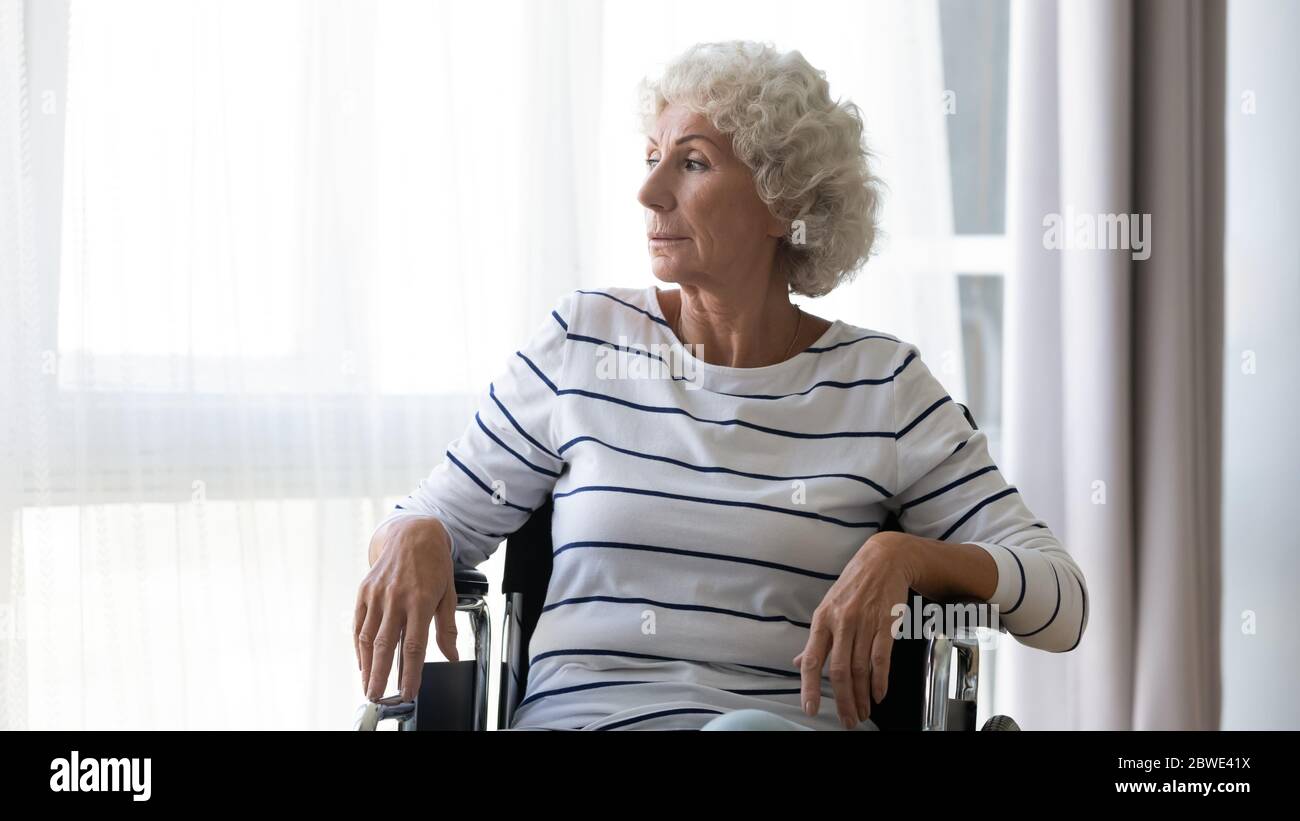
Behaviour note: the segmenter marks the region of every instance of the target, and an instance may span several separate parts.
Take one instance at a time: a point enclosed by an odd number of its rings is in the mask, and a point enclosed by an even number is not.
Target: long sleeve
[[[893,496],[885,506],[897,514],[903,531],[927,538],[974,545],[988,552],[997,564],[998,580],[995,592],[987,602],[996,606],[1000,625],[1024,645],[1053,652],[1065,652],[1076,648],[1086,627],[1088,594],[1082,571],[1045,523],[1034,517],[1015,487],[1008,484],[990,457],[985,434],[972,428],[962,411],[923,362],[915,345],[902,344],[892,363],[898,473]]]
[[[505,367],[481,394],[475,415],[425,480],[375,527],[404,516],[435,515],[443,524],[451,537],[453,558],[457,567],[476,568],[495,551],[503,539],[523,525],[533,511],[545,504],[564,466],[552,431],[557,400],[556,388],[565,364],[567,326],[576,301],[572,292],[560,299],[522,349],[509,357]]]

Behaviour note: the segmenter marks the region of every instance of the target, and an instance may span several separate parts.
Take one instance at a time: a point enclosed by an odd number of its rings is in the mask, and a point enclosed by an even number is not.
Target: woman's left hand
[[[803,651],[792,662],[800,668],[802,685],[801,702],[807,715],[815,716],[820,708],[822,667],[829,657],[829,672],[841,720],[850,729],[869,717],[872,697],[877,704],[883,699],[887,688],[893,637],[890,630],[896,618],[891,612],[895,605],[906,602],[907,593],[913,582],[913,571],[907,559],[906,534],[887,531],[872,536],[851,559],[814,613],[809,639]]]

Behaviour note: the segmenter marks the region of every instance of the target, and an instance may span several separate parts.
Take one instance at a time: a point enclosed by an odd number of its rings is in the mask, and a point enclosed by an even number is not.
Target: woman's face
[[[734,155],[730,138],[716,131],[705,117],[671,104],[660,115],[646,145],[646,177],[637,198],[646,209],[646,231],[653,272],[662,281],[690,284],[753,282],[759,275],[765,280],[772,270],[777,238],[784,234],[785,223],[773,216],[757,194],[750,169]],[[655,234],[670,236],[671,240],[652,239]]]

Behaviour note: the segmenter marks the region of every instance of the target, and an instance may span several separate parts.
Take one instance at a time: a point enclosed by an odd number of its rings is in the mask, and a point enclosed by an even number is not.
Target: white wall
[[[1292,0],[1230,0],[1228,7],[1227,68],[1227,135],[1226,340],[1224,462],[1224,578],[1223,599],[1224,729],[1300,729],[1300,456],[1300,204],[1300,4]],[[1255,612],[1256,633],[1243,634],[1243,611]],[[1254,351],[1256,373],[1242,373],[1242,355]],[[1255,114],[1243,112],[1243,93],[1254,93]]]

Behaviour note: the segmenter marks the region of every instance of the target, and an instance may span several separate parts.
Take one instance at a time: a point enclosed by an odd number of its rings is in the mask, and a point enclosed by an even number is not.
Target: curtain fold
[[[1135,729],[1220,729],[1222,691],[1221,660],[1224,289],[1226,7],[1221,0],[1189,4],[1165,1],[1136,5],[1137,30],[1161,33],[1136,50],[1136,211],[1156,216],[1153,256],[1134,270],[1136,501],[1141,514],[1137,521],[1137,600],[1139,604],[1133,721]]]
[[[1219,708],[1219,595],[1223,234],[1223,4],[1200,4],[1013,0],[1008,231],[1014,265],[1007,279],[1007,469],[1040,516],[1058,516],[1063,540],[1086,572],[1092,597],[1089,630],[1074,654],[1055,658],[1010,647],[998,659],[998,707],[1034,729],[1217,729]],[[1051,215],[1065,231],[1064,242],[1048,241]],[[1128,244],[1116,218],[1127,216]]]

